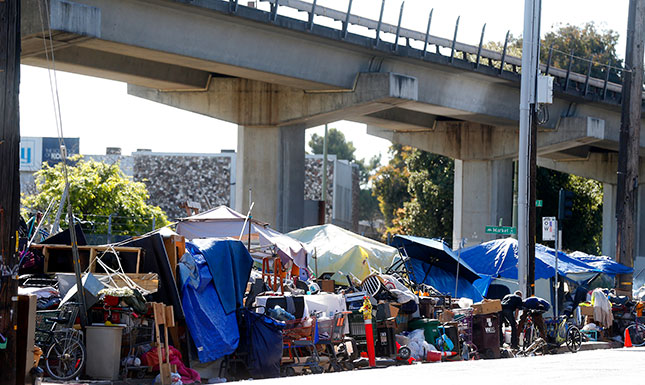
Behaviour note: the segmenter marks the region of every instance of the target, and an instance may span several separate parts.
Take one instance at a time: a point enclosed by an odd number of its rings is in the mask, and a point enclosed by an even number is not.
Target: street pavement
[[[290,384],[325,385],[358,384],[371,385],[379,384],[402,385],[440,384],[444,385],[463,384],[471,385],[488,384],[538,384],[543,385],[570,384],[645,384],[645,347],[637,348],[604,349],[543,356],[504,359],[435,363],[377,369],[366,369],[347,372],[302,376],[265,380],[259,381],[263,385],[277,384],[284,385]]]

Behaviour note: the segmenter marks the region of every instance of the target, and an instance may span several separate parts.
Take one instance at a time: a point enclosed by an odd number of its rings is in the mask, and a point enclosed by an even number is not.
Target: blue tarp
[[[504,238],[487,242],[462,250],[461,257],[479,274],[492,276],[494,278],[503,278],[516,280],[518,276],[517,265],[517,240],[510,238]],[[542,245],[536,245],[535,279],[542,279],[554,277],[555,272],[554,266],[555,262],[554,250]],[[602,272],[601,270],[573,258],[562,252],[558,252],[558,272],[565,277],[569,274]]]
[[[450,295],[454,297],[465,297],[470,298],[476,302],[483,300],[482,294],[473,285],[469,280],[460,275],[457,291],[457,296],[454,295],[456,275],[448,272],[437,266],[433,266],[421,260],[411,257],[406,261],[406,265],[411,274],[411,280],[417,284],[424,283],[433,287],[442,293]]]
[[[185,243],[189,253],[184,256],[180,263],[180,278],[182,286],[182,305],[188,329],[197,350],[199,360],[204,363],[216,360],[235,351],[240,339],[235,309],[242,300],[239,294],[239,287],[242,280],[246,283],[250,274],[252,259],[240,241],[226,241],[200,240],[204,242]],[[221,277],[228,274],[234,277]],[[228,312],[225,306],[225,302],[229,308]]]
[[[263,314],[254,313],[250,310],[244,308],[240,310],[240,322],[241,336],[239,353],[247,353],[249,358],[247,363],[250,375],[255,378],[272,378],[280,376],[280,366],[283,353],[283,347],[282,330],[286,327],[284,323],[275,320]]]
[[[438,267],[451,274],[455,275],[457,271],[458,255],[443,242],[438,240],[412,236],[402,235],[396,235],[390,245],[402,250],[401,255],[422,261],[430,265]],[[459,273],[460,278],[462,277],[472,282],[480,278],[475,270],[462,260],[460,264]]]
[[[579,252],[574,252],[569,256],[579,261],[596,268],[603,272],[603,273],[613,277],[618,274],[628,274],[633,273],[633,268],[626,266],[615,261],[611,257],[605,256],[594,256]]]
[[[403,256],[410,257],[405,263],[411,274],[411,280],[418,284],[424,283],[433,287],[443,293],[455,297],[455,290],[457,267],[459,263],[459,282],[457,290],[457,297],[467,297],[477,301],[482,300],[482,294],[473,286],[472,282],[480,278],[474,270],[463,261],[459,262],[456,253],[452,250],[442,241],[412,236],[396,235],[390,245],[398,248]]]
[[[253,262],[252,258],[243,243],[239,241],[229,241],[205,238],[207,239],[196,239],[186,244],[187,250],[192,254],[199,253],[203,254],[210,270],[213,280],[215,288],[218,293],[226,314],[232,313],[235,309],[242,306],[245,292]]]

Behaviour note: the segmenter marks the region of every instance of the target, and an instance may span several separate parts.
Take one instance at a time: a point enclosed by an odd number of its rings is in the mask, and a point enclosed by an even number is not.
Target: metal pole
[[[63,192],[60,203],[51,232],[51,235],[57,234],[60,230],[60,220],[66,200],[68,192],[69,192],[68,187],[67,185],[66,185]]]
[[[456,273],[456,280],[455,287],[454,298],[458,298],[457,292],[458,288],[458,282],[460,266],[460,261],[461,251],[463,247],[465,238],[462,238],[459,244],[458,255],[458,263]]]
[[[560,237],[559,230],[559,224],[557,218],[555,221],[555,279],[555,294],[554,315],[554,320],[558,315],[558,303],[559,305],[558,296],[559,283],[558,280],[558,254]]]
[[[322,175],[322,195],[324,218],[324,223],[326,223],[326,215],[327,193],[327,185],[328,183],[327,178],[328,156],[328,124],[325,124],[325,127],[323,143],[323,152]]]
[[[251,247],[251,227],[252,221],[251,210],[253,206],[252,199],[252,188],[249,188],[249,205],[250,205],[248,217],[248,241],[247,239],[248,246],[247,246],[250,253]]]
[[[111,213],[108,217],[108,221],[107,236],[106,243],[111,243],[111,237],[112,219],[112,215]]]
[[[518,174],[518,273],[518,283],[521,290],[528,294],[527,279],[527,266],[529,251],[529,193],[530,175],[529,168],[530,106],[533,94],[532,90],[535,84],[535,75],[537,71],[537,57],[535,57],[534,25],[539,17],[536,11],[539,0],[525,0],[522,66],[520,104],[520,114]]]

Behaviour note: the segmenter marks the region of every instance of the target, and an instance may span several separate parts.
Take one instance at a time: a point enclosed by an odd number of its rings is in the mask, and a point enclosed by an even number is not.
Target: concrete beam
[[[58,48],[55,53],[56,67],[59,70],[121,81],[123,82],[165,90],[204,90],[208,88],[210,73],[204,71],[123,55],[105,52],[74,45],[65,45]],[[23,57],[21,61],[24,64],[47,68],[51,65],[44,54],[38,53],[37,54]]]
[[[410,129],[410,122],[405,125],[390,121],[388,129],[380,126],[368,125],[367,133],[401,144],[408,145],[430,152],[458,159],[469,160],[502,159],[517,158],[518,133],[516,127],[483,125],[478,123],[457,121],[440,121],[434,120],[432,127],[424,129],[421,125],[417,124],[415,129]],[[590,117],[571,117],[559,119],[556,131],[542,131],[538,133],[538,155],[545,155],[599,143],[606,139],[606,132],[603,120]],[[408,108],[410,104],[406,104],[404,108]]]
[[[175,107],[191,111],[249,127],[274,126],[304,124],[309,127],[344,119],[355,120],[364,115],[386,110],[416,100],[418,95],[417,80],[411,77],[390,73],[362,73],[358,77],[352,90],[345,92],[307,92],[303,90],[248,79],[213,77],[207,92],[167,92],[131,85],[127,86],[129,94]]]

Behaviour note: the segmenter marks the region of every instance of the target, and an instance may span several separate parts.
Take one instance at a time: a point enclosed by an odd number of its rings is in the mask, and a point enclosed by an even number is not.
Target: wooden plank
[[[170,305],[165,307],[165,316],[166,326],[169,327],[175,327],[174,313],[174,309],[172,305]]]
[[[88,263],[90,267],[90,272],[95,273],[96,267],[95,258],[96,260],[97,250],[94,248],[93,247],[90,251],[89,259]]]

